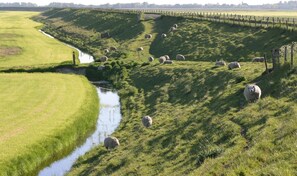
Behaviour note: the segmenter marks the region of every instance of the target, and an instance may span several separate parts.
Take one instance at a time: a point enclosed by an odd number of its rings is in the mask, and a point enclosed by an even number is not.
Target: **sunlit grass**
[[[44,164],[60,152],[73,145],[77,139],[85,135],[95,123],[98,111],[98,105],[97,94],[95,90],[85,78],[73,75],[49,74],[37,74],[16,73],[12,74],[0,74],[0,95],[1,99],[0,104],[0,175],[19,175],[28,174],[37,169],[40,165]]]
[[[40,13],[36,12],[3,12],[1,15],[0,27],[1,25],[0,34],[1,38],[0,43],[0,48],[2,47],[9,48],[14,47],[20,48],[20,52],[13,54],[0,54],[0,67],[4,68],[19,66],[28,66],[45,64],[60,63],[68,61],[71,62],[72,60],[72,49],[54,39],[48,37],[39,32],[37,28],[43,24],[35,22],[29,18]]]

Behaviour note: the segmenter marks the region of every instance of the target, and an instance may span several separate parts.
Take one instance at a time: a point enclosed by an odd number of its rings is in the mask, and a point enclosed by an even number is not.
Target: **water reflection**
[[[69,171],[76,160],[94,147],[102,143],[107,136],[113,133],[118,126],[120,122],[121,118],[120,107],[120,100],[117,92],[113,91],[109,88],[97,87],[97,91],[100,99],[100,111],[98,121],[97,120],[96,130],[91,136],[87,138],[84,144],[78,147],[69,155],[60,160],[53,163],[48,167],[39,172],[39,176],[53,176],[51,175],[60,176],[65,175]]]

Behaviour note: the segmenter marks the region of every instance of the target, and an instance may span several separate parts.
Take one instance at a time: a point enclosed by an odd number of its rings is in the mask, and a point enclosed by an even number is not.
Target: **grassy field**
[[[41,20],[46,23],[45,28],[54,35],[69,39],[68,41],[83,47],[91,53],[98,56],[103,55],[103,49],[113,45],[118,46],[120,52],[116,54],[108,54],[111,60],[132,60],[140,62],[147,61],[148,56],[152,55],[157,58],[163,55],[168,55],[172,58],[175,58],[176,54],[182,54],[186,56],[187,60],[198,61],[213,61],[223,59],[227,61],[250,61],[253,57],[262,56],[266,53],[269,59],[271,56],[271,49],[279,47],[297,40],[295,33],[279,29],[270,29],[245,27],[219,23],[172,17],[163,17],[155,21],[151,20],[139,22],[136,21],[136,15],[119,14],[110,12],[104,19],[105,14],[99,11],[81,10],[65,10],[57,9],[42,14]],[[101,33],[108,31],[108,27],[112,25],[123,26],[119,27],[128,37],[124,38],[122,33],[113,32],[110,28],[112,38],[108,39],[85,40],[93,36],[97,36]],[[87,24],[82,20],[95,14],[99,18],[96,20],[103,20],[102,26],[95,21],[91,24]],[[178,30],[174,32],[168,32],[170,28],[173,24],[178,24]],[[143,47],[144,51],[140,53],[140,60],[135,48],[139,47]],[[150,33],[154,37],[150,40],[144,39],[144,35]],[[130,28],[125,24],[127,23],[124,19],[120,20],[121,16],[128,18]],[[166,33],[168,37],[165,39],[160,38],[162,33]],[[76,23],[69,23],[72,19]],[[78,40],[81,44],[77,43]]]
[[[226,67],[213,69],[213,64],[208,62],[177,62],[173,65],[165,65],[153,64],[137,68],[131,71],[128,79],[129,85],[124,81],[123,86],[119,91],[121,98],[123,118],[120,126],[114,136],[119,138],[121,145],[118,149],[108,152],[103,146],[98,147],[79,159],[73,169],[68,175],[296,175],[296,129],[297,121],[296,116],[297,110],[296,93],[297,74],[296,70],[291,70],[286,66],[270,75],[261,76],[263,69],[262,64],[254,63],[244,63],[241,69],[229,71]],[[261,100],[254,104],[247,104],[243,95],[243,90],[246,83],[256,83],[261,87],[263,95]],[[150,115],[153,119],[153,126],[149,129],[145,129],[140,122],[143,115]]]
[[[0,73],[0,146],[0,175],[20,175],[29,174],[33,172],[42,165],[55,158],[65,150],[73,145],[80,138],[84,137],[94,125],[96,121],[98,112],[98,100],[96,91],[85,78],[73,75],[67,75],[48,73],[41,74],[36,73],[32,74],[26,73],[16,73],[8,74]]]
[[[36,19],[45,23],[44,29],[60,39],[71,43],[99,57],[105,48],[116,46],[119,50],[108,55],[111,59],[105,65],[105,72],[99,72],[96,67],[86,72],[96,79],[112,80],[120,92],[123,118],[120,126],[114,134],[121,141],[121,147],[109,152],[101,145],[79,159],[69,175],[283,175],[297,175],[296,121],[297,107],[296,101],[297,69],[286,65],[268,75],[262,75],[264,68],[263,63],[249,63],[252,57],[269,54],[271,49],[297,41],[296,34],[280,29],[262,29],[171,17],[163,17],[155,21],[151,20],[138,22],[136,14],[127,14],[81,9],[54,9],[44,13]],[[22,175],[30,173],[70,146],[94,124],[98,104],[94,88],[83,78],[72,75],[14,73],[16,74],[0,74],[0,142],[0,175]],[[252,104],[246,102],[243,95],[244,86],[249,83],[256,83],[261,87],[263,94],[259,102]],[[156,57],[167,54],[173,59],[177,53],[186,55],[186,61],[177,61],[172,65],[160,65],[156,59],[153,63],[146,63],[148,55]],[[21,58],[25,51],[21,45],[9,43],[13,47],[9,52],[1,43],[0,51],[7,58]],[[241,61],[241,69],[229,70],[225,67],[214,68],[214,60]],[[19,41],[24,32],[10,34],[0,30],[2,36],[9,37],[6,42]],[[140,118],[145,115],[153,116],[153,126],[148,129],[143,128]],[[28,20],[34,13],[29,12],[26,18],[31,30],[40,24]],[[6,19],[19,19],[18,15],[12,16],[17,12],[5,12]],[[175,22],[179,26],[176,32],[169,34],[168,30]],[[110,32],[111,38],[101,39],[100,35],[105,32]],[[148,32],[154,35],[150,41],[143,39]],[[139,60],[136,47],[144,47]],[[161,40],[160,35],[165,32],[169,36]],[[51,49],[56,45],[52,42],[47,49]],[[17,26],[11,24],[11,28],[17,31]],[[31,45],[27,50],[33,50],[36,46]],[[29,63],[23,59],[23,66]],[[8,68],[17,65],[7,64]]]
[[[115,57],[105,64],[106,68],[102,74],[114,81],[113,83],[118,86],[121,98],[123,119],[120,126],[114,134],[121,141],[121,146],[115,150],[109,152],[101,145],[79,159],[73,169],[68,175],[296,175],[296,131],[297,119],[296,91],[297,75],[296,68],[290,69],[288,65],[282,66],[279,70],[267,75],[262,75],[264,68],[264,63],[250,63],[252,57],[268,54],[272,48],[279,47],[297,40],[296,34],[280,29],[264,29],[247,27],[171,17],[163,17],[155,21],[144,21],[136,24],[143,27],[139,31],[134,28],[130,28],[131,38],[119,39],[118,34],[114,34],[113,39],[127,57]],[[50,15],[55,13],[50,11],[43,15],[43,20],[51,30],[65,28],[59,32],[74,40],[76,35],[69,34],[64,26],[70,26],[62,16],[68,16],[63,9],[63,15],[58,16]],[[243,94],[244,86],[249,83],[257,83],[261,88],[263,93],[262,98],[258,103],[248,104],[245,100]],[[144,63],[149,55],[156,57],[167,54],[173,59],[177,53],[184,54],[187,59],[183,62],[177,61],[172,65],[160,65],[157,60],[152,63]],[[214,68],[214,60],[241,61],[242,69],[229,70],[225,67],[219,68]],[[144,129],[140,118],[145,115],[153,116],[153,128]],[[135,49],[140,46],[145,48],[139,60]],[[169,28],[175,23],[179,26],[177,31],[173,33],[168,33]],[[153,40],[147,40],[143,38],[146,33],[153,33]],[[87,30],[102,32],[100,26],[94,26]],[[160,35],[165,32],[169,35],[166,39],[161,39]],[[112,16],[117,19],[119,14],[113,13],[109,14],[111,22]],[[80,30],[82,22],[71,26]],[[134,60],[139,64],[127,63]],[[78,10],[74,12],[80,18]],[[84,17],[89,15],[84,12]],[[96,71],[92,74],[96,77]]]
[[[27,66],[47,64],[67,62],[72,62],[72,49],[61,43],[56,40],[47,37],[38,31],[37,27],[39,27],[43,24],[32,21],[30,18],[34,16],[40,14],[37,12],[1,12],[0,29],[0,68],[6,68],[20,66]]]

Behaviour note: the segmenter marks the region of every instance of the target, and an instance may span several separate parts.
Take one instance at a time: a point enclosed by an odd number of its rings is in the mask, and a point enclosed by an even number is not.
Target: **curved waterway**
[[[118,94],[114,91],[110,89],[97,86],[96,87],[100,101],[100,110],[96,126],[95,132],[89,136],[83,144],[75,149],[72,153],[65,157],[53,163],[49,166],[40,171],[38,175],[41,176],[62,176],[66,174],[71,168],[77,159],[96,146],[100,145],[104,140],[108,136],[113,133],[120,123],[121,118],[120,107],[120,100]]]
[[[108,88],[101,87],[102,84],[94,83],[96,87],[100,102],[99,103],[100,106],[98,118],[96,126],[96,131],[87,138],[83,144],[79,146],[67,156],[59,160],[54,162],[45,168],[40,171],[38,175],[41,176],[62,176],[66,174],[71,168],[77,159],[93,148],[101,144],[107,136],[111,135],[116,129],[120,123],[121,118],[120,107],[120,99],[116,91]],[[79,52],[79,57],[80,63],[89,63],[94,61],[93,56],[83,52],[76,48],[68,44],[64,43],[68,46],[75,49]],[[50,38],[54,39],[54,37],[48,34],[41,30],[39,31]]]
[[[69,47],[70,47],[78,51],[78,55],[79,53],[78,57],[80,61],[80,63],[89,63],[94,62],[94,57],[91,55],[83,52],[77,48],[73,46],[66,43],[62,42],[63,43]],[[55,39],[54,37],[41,30],[39,30],[41,33],[50,38]]]

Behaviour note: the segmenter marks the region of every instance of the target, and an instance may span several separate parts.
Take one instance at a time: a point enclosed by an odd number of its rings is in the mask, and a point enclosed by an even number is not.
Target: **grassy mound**
[[[0,35],[1,40],[0,43],[0,68],[7,68],[19,66],[27,66],[57,63],[60,63],[70,61],[71,63],[72,55],[72,49],[61,43],[56,40],[48,38],[39,32],[36,28],[42,24],[33,21],[29,19],[29,18],[40,13],[34,12],[1,12],[1,19],[0,26],[1,24]]]
[[[0,74],[0,95],[1,99],[0,104],[0,149],[0,175],[20,175],[31,174],[38,168],[46,164],[57,157],[62,152],[67,152],[66,149],[72,147],[81,138],[85,137],[96,122],[98,111],[98,100],[96,91],[85,78],[72,75],[50,74],[28,74],[24,73],[4,74]]]
[[[297,37],[293,32],[277,29],[266,29],[237,26],[233,26],[229,24],[225,24],[210,22],[189,19],[170,17],[164,17],[156,21],[154,30],[159,34],[155,41],[151,44],[150,52],[155,55],[159,56],[167,54],[175,58],[176,54],[182,54],[186,56],[187,60],[200,61],[214,61],[222,59],[229,61],[251,61],[252,57],[262,56],[266,53],[271,53],[272,48],[278,48],[293,41],[297,41]],[[178,30],[173,32],[168,32],[170,28],[174,24],[178,24]],[[168,38],[161,38],[161,33],[167,33]]]
[[[109,152],[103,147],[98,147],[83,157],[78,161],[69,175],[191,175],[296,175],[296,146],[295,137],[297,120],[295,116],[297,112],[296,95],[297,72],[286,67],[269,75],[261,76],[263,69],[259,64],[247,63],[242,69],[229,71],[225,68],[214,69],[210,63],[183,62],[175,65],[151,66],[141,67],[132,71],[130,75],[130,85],[126,84],[119,92],[122,98],[122,106],[123,119],[119,128],[114,135],[120,139],[121,146],[113,151]],[[258,102],[253,104],[247,104],[243,95],[244,86],[248,83],[257,82],[262,89],[263,93],[262,99]],[[145,114],[153,117],[153,128],[145,129],[141,123],[141,118]]]

